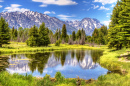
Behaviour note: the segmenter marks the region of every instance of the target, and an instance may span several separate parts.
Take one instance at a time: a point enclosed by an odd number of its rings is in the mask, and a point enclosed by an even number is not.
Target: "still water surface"
[[[42,53],[30,54],[23,54],[11,55],[10,54],[9,59],[4,58],[3,61],[1,59],[0,61],[4,63],[0,63],[0,65],[3,64],[4,64],[2,68],[2,66],[0,66],[0,70],[6,70],[11,73],[17,73],[21,74],[26,75],[27,72],[27,74],[31,74],[34,76],[38,77],[42,77],[46,75],[47,74],[51,75],[51,77],[54,77],[56,72],[60,71],[65,77],[66,78],[77,78],[77,76],[84,79],[89,79],[91,78],[96,79],[101,75],[107,74],[108,70],[101,67],[99,63],[100,57],[102,55],[102,51],[96,50],[69,50],[65,51],[58,51]]]

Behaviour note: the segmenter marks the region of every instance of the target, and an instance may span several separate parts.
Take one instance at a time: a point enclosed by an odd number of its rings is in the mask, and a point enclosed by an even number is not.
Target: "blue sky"
[[[82,20],[82,19],[87,17],[91,18],[95,18],[99,20],[99,21],[107,26],[110,21],[110,16],[112,12],[113,8],[115,5],[117,1],[118,0],[0,0],[0,12],[4,12],[6,11],[10,12],[15,11],[22,11],[20,12],[29,11],[36,11],[41,13],[46,14],[52,17],[56,17],[62,20]]]

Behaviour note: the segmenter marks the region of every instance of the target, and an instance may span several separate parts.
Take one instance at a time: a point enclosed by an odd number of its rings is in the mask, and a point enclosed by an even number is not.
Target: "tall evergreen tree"
[[[110,24],[110,28],[108,36],[109,38],[109,46],[110,48],[115,47],[116,49],[120,49],[125,46],[126,47],[130,47],[130,22],[129,24],[130,20],[130,1],[128,0],[122,0],[119,2],[118,0],[117,4],[113,10],[112,19],[111,17],[112,22]],[[116,12],[117,15],[115,16],[114,12]],[[116,20],[117,21],[114,21],[114,17]]]
[[[11,30],[11,40],[14,40],[14,29],[15,31],[14,26]]]
[[[51,42],[50,41],[48,34],[48,30],[45,26],[45,23],[44,22],[40,25],[39,30],[39,46],[49,46],[47,45]]]
[[[75,41],[76,39],[76,35],[74,30],[72,33],[72,40]]]
[[[85,31],[82,27],[81,34],[81,39],[80,37],[81,41],[80,39],[80,44],[83,44],[81,45],[85,44],[85,41],[86,35]]]
[[[55,33],[55,37],[57,41],[59,37],[58,33],[59,35],[59,30],[57,29]]]
[[[120,32],[119,35],[120,33],[120,38],[123,43],[123,46],[130,47],[130,0],[122,0],[121,5],[120,6],[122,10],[119,12],[119,19],[120,17],[119,24]]]
[[[81,30],[79,29],[76,34],[76,38],[79,39],[81,39]]]
[[[111,48],[115,47],[117,49],[121,49],[122,48],[122,44],[123,44],[120,38],[121,36],[121,34],[119,34],[121,31],[119,27],[119,22],[120,18],[119,14],[121,10],[122,10],[120,5],[121,3],[120,4],[119,0],[118,1],[116,5],[113,10],[113,12],[111,16],[111,21],[109,25],[108,36],[108,40],[109,40],[108,44],[109,48]]]
[[[59,28],[58,37],[58,41],[61,37],[61,30]]]
[[[16,28],[14,31],[14,36],[13,34],[15,40],[16,38],[17,40],[17,35],[18,33]]]
[[[95,43],[98,43],[99,33],[98,29],[96,28],[95,28],[92,34],[92,36],[94,40]]]
[[[8,24],[2,16],[0,19],[0,47],[2,47],[2,44],[7,44],[9,41],[10,37]]]
[[[62,31],[62,39],[64,39],[65,40],[67,36],[67,33],[66,26],[67,25],[63,24]]]
[[[38,46],[39,38],[38,29],[35,25],[31,28],[30,28],[29,32],[29,36],[30,36],[28,40],[26,41],[27,45],[32,47],[33,46]]]

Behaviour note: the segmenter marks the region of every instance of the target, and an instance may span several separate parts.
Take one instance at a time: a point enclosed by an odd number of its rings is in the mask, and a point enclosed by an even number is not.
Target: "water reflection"
[[[6,57],[0,57],[0,72],[6,70],[6,67],[7,69],[9,64],[8,59],[10,58]]]
[[[33,54],[29,54],[25,55],[26,57],[31,59],[28,64],[29,67],[32,72],[33,72],[37,69],[42,75],[43,71],[44,67],[45,69],[45,64],[47,64],[47,62],[50,56],[50,52],[46,52],[48,53],[41,53]]]
[[[9,61],[10,64],[7,70],[12,73],[18,73],[23,74],[27,73],[29,74],[33,74],[33,76],[41,76],[41,77],[45,75],[46,73],[51,75],[51,77],[55,77],[54,76],[57,71],[59,71],[63,74],[64,74],[66,78],[76,78],[76,74],[77,75],[82,78],[86,79],[95,78],[95,79],[99,77],[98,76],[102,74],[106,74],[107,72],[107,70],[103,68],[98,64],[99,58],[102,54],[102,51],[94,50],[71,50],[67,51],[61,51],[49,52],[43,53],[20,55],[11,55]]]

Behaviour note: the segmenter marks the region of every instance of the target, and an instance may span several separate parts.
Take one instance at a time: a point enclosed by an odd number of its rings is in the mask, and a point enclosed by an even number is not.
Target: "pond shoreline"
[[[12,54],[19,53],[23,53],[30,52],[28,53],[41,52],[55,51],[60,50],[66,50],[81,49],[96,49],[103,50],[107,47],[105,46],[101,46],[100,48],[100,45],[96,47],[93,47],[86,44],[87,45],[77,45],[79,44],[72,45],[64,44],[60,44],[60,46],[56,46],[53,44],[51,44],[47,47],[42,46],[44,47],[30,47],[25,44],[27,43],[22,43],[12,42],[8,45],[6,44],[2,46],[4,47],[0,48],[0,54]],[[101,48],[102,47],[104,48]]]

